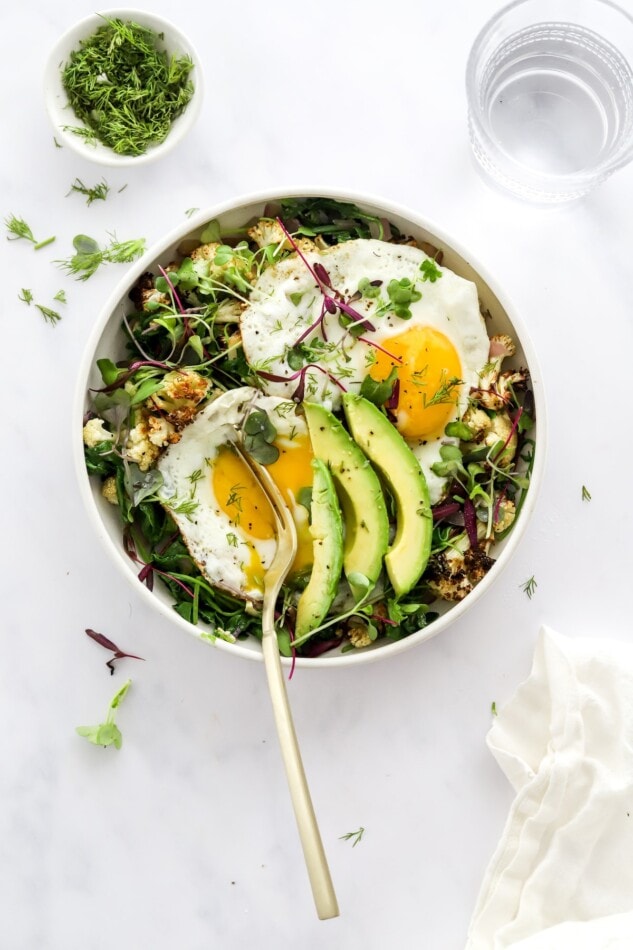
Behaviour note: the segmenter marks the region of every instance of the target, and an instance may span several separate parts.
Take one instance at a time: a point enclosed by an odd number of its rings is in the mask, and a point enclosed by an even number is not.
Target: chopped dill
[[[5,219],[4,223],[8,232],[7,239],[12,241],[22,239],[29,241],[34,245],[34,250],[38,250],[50,244],[55,240],[55,236],[48,237],[42,241],[38,241],[34,236],[32,231],[28,224],[22,219],[10,213]]]
[[[46,321],[52,325],[54,325],[61,320],[61,316],[58,312],[51,309],[41,304],[35,303],[34,305],[41,313]]]
[[[103,179],[92,187],[87,186],[77,177],[72,184],[68,194],[75,192],[84,195],[88,206],[95,200],[105,200],[110,190],[107,182]]]
[[[522,591],[527,594],[528,598],[531,600],[533,596],[538,585],[534,576],[533,575],[521,585]]]
[[[56,261],[60,266],[77,279],[84,281],[94,274],[103,263],[129,263],[141,256],[145,249],[145,239],[141,239],[119,242],[114,234],[110,234],[110,243],[102,249],[95,240],[89,236],[80,234],[75,236],[73,243],[76,253],[70,258]]]
[[[84,126],[65,126],[67,130],[94,143],[98,141],[122,155],[141,155],[151,146],[161,143],[168,135],[173,121],[186,107],[194,94],[194,86],[189,76],[194,64],[188,56],[169,55],[163,48],[163,35],[135,22],[103,16],[104,24],[93,34],[80,42],[79,48],[71,52],[68,60],[62,67],[62,82],[72,109]]]
[[[23,302],[29,305],[33,302],[33,294],[31,290],[27,288],[23,288],[20,295],[18,295],[18,299]]]

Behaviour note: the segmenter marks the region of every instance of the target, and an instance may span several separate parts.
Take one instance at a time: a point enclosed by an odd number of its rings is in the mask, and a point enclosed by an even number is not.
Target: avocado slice
[[[343,396],[344,409],[349,427],[355,440],[382,476],[394,500],[396,509],[396,535],[385,557],[385,564],[389,578],[397,595],[402,596],[412,589],[425,569],[430,554],[433,524],[428,488],[424,474],[417,459],[401,435],[377,406],[362,397],[348,393]]]
[[[310,531],[313,538],[313,566],[310,579],[298,602],[295,630],[295,637],[299,639],[321,624],[327,613],[337,592],[343,561],[343,522],[332,477],[325,463],[318,459],[313,459],[312,466],[314,471],[312,493],[311,513],[312,517]]]
[[[326,463],[331,472],[342,509],[345,523],[344,570],[353,593],[358,599],[366,592],[366,588],[356,590],[353,581],[354,574],[361,574],[374,586],[380,574],[388,545],[389,521],[381,484],[368,459],[335,416],[320,404],[306,402],[303,407],[315,456]]]

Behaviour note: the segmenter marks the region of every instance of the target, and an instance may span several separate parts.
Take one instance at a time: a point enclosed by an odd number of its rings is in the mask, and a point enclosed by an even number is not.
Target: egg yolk
[[[451,341],[440,331],[428,326],[414,326],[401,333],[390,337],[380,343],[391,355],[375,349],[376,361],[371,367],[370,376],[378,382],[387,379],[395,365],[399,382],[397,406],[394,413],[398,430],[406,439],[428,439],[442,436],[445,426],[453,417],[461,388],[461,365],[459,357]]]
[[[214,461],[211,475],[213,493],[218,505],[238,530],[242,544],[246,544],[250,551],[250,560],[244,564],[245,577],[254,588],[262,589],[264,571],[256,546],[247,539],[268,540],[275,537],[275,518],[267,497],[250,469],[228,444],[221,447]],[[290,573],[298,573],[312,564],[312,538],[310,534],[306,509],[297,502],[301,488],[312,486],[312,453],[308,435],[302,435],[292,440],[282,437],[275,441],[280,453],[278,460],[266,467],[290,506],[297,528],[298,548]]]

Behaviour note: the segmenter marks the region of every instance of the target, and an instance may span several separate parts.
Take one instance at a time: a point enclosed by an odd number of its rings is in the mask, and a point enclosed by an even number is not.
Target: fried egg
[[[263,576],[274,555],[276,547],[274,515],[266,496],[249,468],[235,451],[237,429],[252,410],[264,410],[277,431],[274,443],[279,450],[279,459],[266,467],[291,507],[297,529],[298,551],[290,575],[306,571],[312,565],[312,539],[309,532],[308,511],[299,501],[300,490],[312,486],[312,452],[305,420],[295,414],[296,404],[278,397],[266,395],[249,386],[224,393],[207,405],[183,431],[180,441],[170,446],[156,464],[164,479],[160,494],[172,516],[194,561],[210,583],[247,600],[259,602],[263,595]]]
[[[431,471],[443,443],[459,441],[445,435],[446,424],[464,415],[469,395],[488,359],[489,343],[475,284],[436,264],[420,248],[361,239],[344,242],[321,252],[308,250],[304,260],[296,253],[261,273],[240,320],[245,357],[261,375],[266,393],[290,400],[301,395],[334,410],[339,408],[343,391],[359,391],[366,376],[385,381],[395,367],[398,383],[389,406],[395,424],[419,460],[427,479],[432,504],[441,498],[446,482]],[[313,273],[315,264],[323,266],[332,289],[320,286]],[[341,302],[353,308],[353,314],[327,303],[323,290],[336,305]]]

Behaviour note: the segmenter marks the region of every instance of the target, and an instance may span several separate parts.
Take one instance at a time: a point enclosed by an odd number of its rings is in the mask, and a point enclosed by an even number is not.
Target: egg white
[[[254,602],[262,601],[262,591],[247,578],[246,565],[254,547],[265,570],[270,564],[275,553],[276,539],[256,539],[236,525],[221,508],[213,491],[212,468],[219,451],[225,446],[236,441],[236,426],[240,426],[248,413],[255,409],[267,411],[277,430],[277,441],[293,438],[298,434],[307,436],[307,428],[303,419],[293,414],[275,411],[285,401],[277,397],[266,395],[251,387],[244,387],[224,393],[207,405],[183,431],[180,441],[170,446],[156,464],[163,477],[163,485],[160,491],[194,561],[211,584]],[[191,499],[198,504],[189,516],[172,511],[173,504],[184,499]],[[201,477],[192,480],[191,475],[201,472]]]
[[[340,324],[338,314],[327,314],[323,323],[325,338],[320,325],[310,332],[303,341],[319,347],[318,368],[308,368],[305,375],[305,397],[336,411],[340,406],[342,390],[336,380],[348,391],[358,391],[373,362],[376,350],[366,339],[388,350],[390,338],[414,327],[429,327],[442,333],[452,343],[461,363],[461,385],[452,418],[460,418],[466,410],[470,388],[475,386],[489,355],[489,340],[479,304],[476,286],[447,268],[438,268],[442,276],[434,282],[422,280],[420,265],[428,256],[418,248],[372,240],[359,239],[342,243],[322,251],[308,251],[305,255],[311,265],[320,262],[326,269],[333,287],[348,301],[355,294],[361,280],[381,281],[381,300],[364,297],[352,302],[353,309],[373,324],[374,330],[363,330],[361,339],[355,339]],[[263,379],[263,387],[268,394],[290,399],[297,390],[298,380],[287,362],[288,354],[308,328],[317,321],[322,310],[323,295],[306,263],[296,253],[264,271],[258,279],[241,319],[242,340],[247,359],[254,368],[287,381]],[[437,503],[445,489],[446,480],[435,475],[430,467],[438,460],[441,443],[458,442],[441,434],[431,439],[407,439],[427,478],[432,503]],[[386,287],[391,280],[410,279],[421,293],[421,299],[409,304],[410,318],[405,320],[391,312],[376,317],[377,308],[386,300]]]

